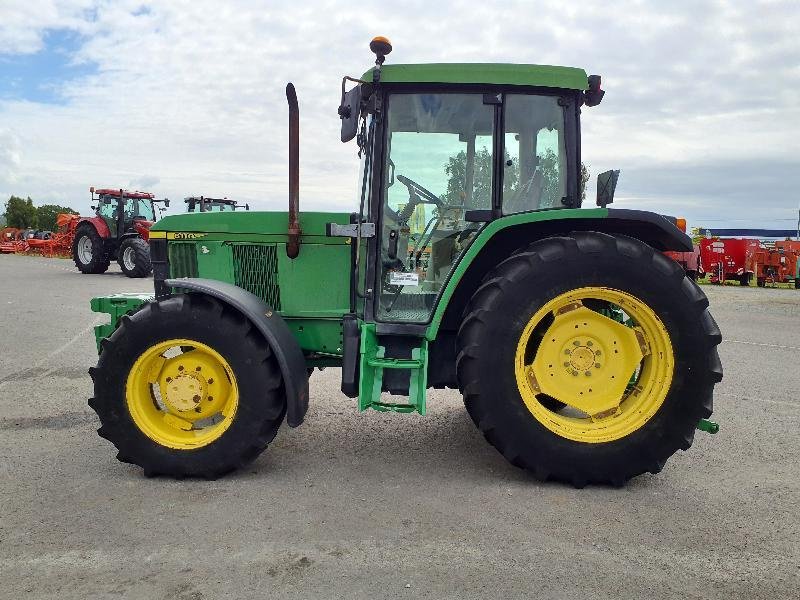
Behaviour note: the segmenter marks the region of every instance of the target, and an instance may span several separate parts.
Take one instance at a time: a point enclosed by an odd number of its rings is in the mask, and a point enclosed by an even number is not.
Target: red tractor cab
[[[119,189],[97,189],[90,187],[95,215],[91,217],[81,217],[78,221],[72,246],[72,257],[80,272],[94,274],[103,273],[107,270],[112,260],[117,260],[126,276],[135,278],[148,276],[152,271],[148,242],[150,226],[156,221],[157,202],[169,206],[169,199],[155,199],[153,194],[142,192]]]

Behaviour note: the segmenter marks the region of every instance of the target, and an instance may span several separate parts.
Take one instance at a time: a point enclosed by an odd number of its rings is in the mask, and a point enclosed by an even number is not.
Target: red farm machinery
[[[701,272],[700,251],[700,246],[695,244],[691,252],[666,251],[664,254],[671,258],[681,265],[689,278],[695,282]]]
[[[765,244],[753,256],[754,263],[752,268],[755,274],[758,287],[763,287],[768,284],[783,283],[792,283],[796,289],[800,289],[800,241],[792,241],[788,240]]]
[[[705,238],[700,240],[700,264],[703,273],[708,275],[711,283],[723,283],[729,280],[734,280],[745,286],[749,284],[754,274],[755,254],[762,247],[757,239],[733,239]]]
[[[80,217],[75,224],[75,231],[71,249],[72,258],[80,271],[86,274],[104,273],[109,267],[111,260],[117,260],[125,276],[136,278],[148,276],[152,271],[148,242],[150,226],[156,221],[156,202],[169,206],[169,200],[165,199],[158,200],[150,193],[136,191],[132,192],[121,189],[101,189],[95,190],[92,186],[90,190],[94,204],[95,215],[90,217]]]
[[[800,289],[800,241],[787,240],[772,242],[762,242],[756,239],[738,238],[723,238],[711,237],[700,240],[700,272],[708,275],[711,283],[723,283],[729,280],[736,280],[742,285],[749,285],[754,278],[759,287],[779,283],[793,283],[795,288]]]

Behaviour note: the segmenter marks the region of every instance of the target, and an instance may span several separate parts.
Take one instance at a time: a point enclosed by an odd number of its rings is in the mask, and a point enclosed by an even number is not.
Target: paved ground
[[[800,583],[800,441],[800,291],[705,287],[726,340],[720,348],[726,375],[717,393],[715,416],[723,430],[715,437],[699,433],[693,449],[675,456],[659,476],[642,476],[622,490],[590,488],[582,490],[535,482],[507,463],[477,434],[455,391],[433,392],[428,417],[356,412],[353,402],[338,393],[338,373],[331,369],[312,378],[312,407],[305,426],[297,430],[282,429],[272,447],[246,471],[216,482],[145,479],[136,468],[116,462],[111,446],[95,434],[96,418],[86,405],[91,385],[85,370],[96,360],[91,326],[98,322],[87,306],[90,296],[115,291],[149,291],[153,282],[128,280],[117,271],[101,276],[79,276],[68,261],[0,255],[0,598],[355,598],[782,598],[795,597]]]

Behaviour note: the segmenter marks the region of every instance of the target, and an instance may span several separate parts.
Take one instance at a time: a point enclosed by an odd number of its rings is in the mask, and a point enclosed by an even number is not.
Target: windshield
[[[127,198],[125,201],[125,213],[126,218],[141,218],[150,221],[155,221],[152,203],[148,200],[142,199],[135,199]]]

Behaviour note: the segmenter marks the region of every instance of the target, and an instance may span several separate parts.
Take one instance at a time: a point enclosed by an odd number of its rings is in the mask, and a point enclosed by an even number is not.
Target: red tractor
[[[131,192],[121,189],[102,189],[96,190],[92,187],[90,191],[97,204],[92,207],[96,214],[91,217],[81,217],[77,224],[71,252],[75,264],[82,273],[93,274],[104,273],[109,267],[111,260],[116,260],[127,277],[138,278],[145,277],[152,272],[148,240],[150,227],[156,220],[155,209],[157,204],[163,202],[165,206],[169,206],[169,199],[156,200],[152,194],[141,192]]]

